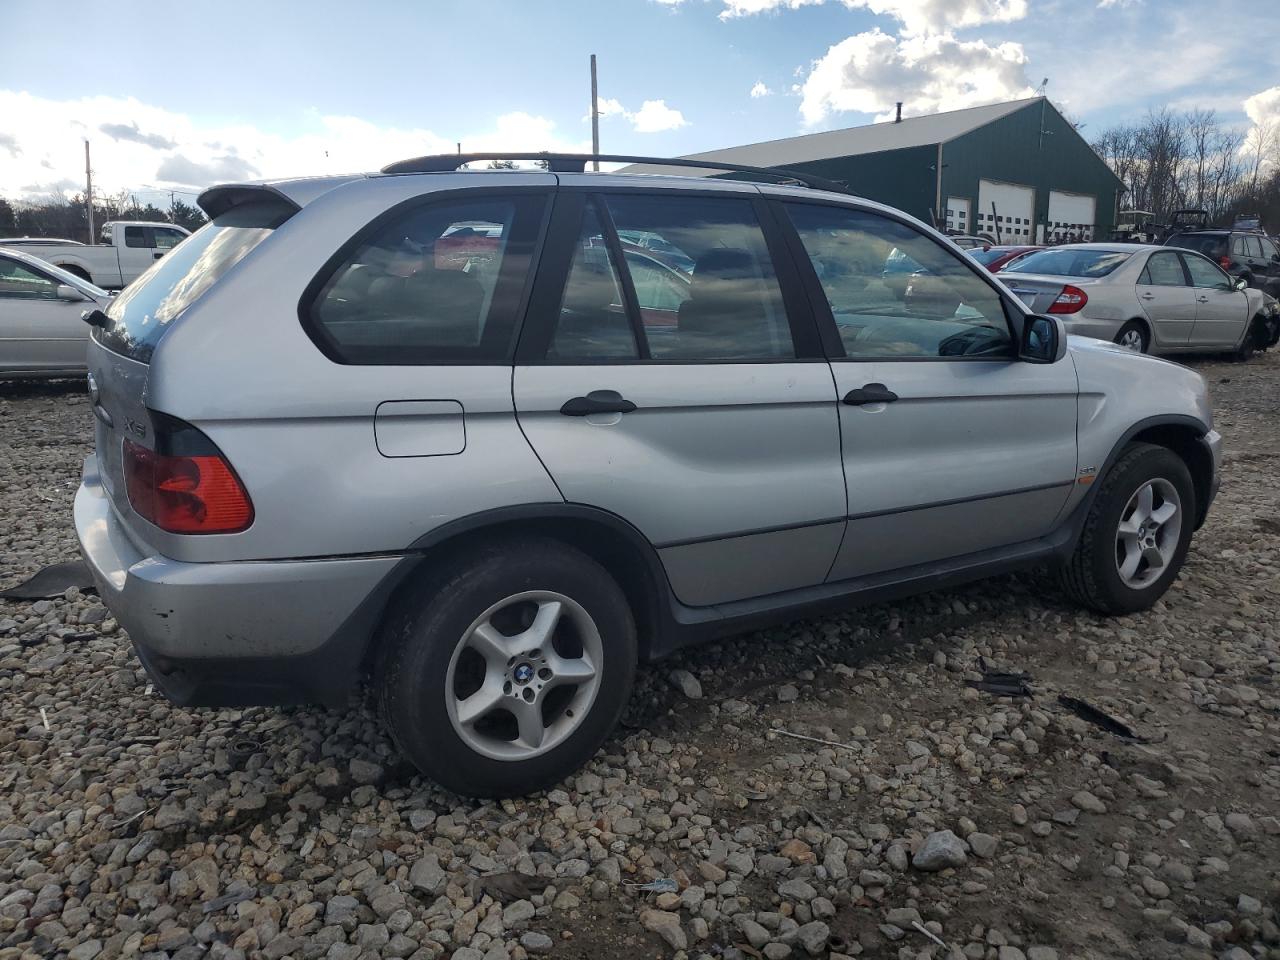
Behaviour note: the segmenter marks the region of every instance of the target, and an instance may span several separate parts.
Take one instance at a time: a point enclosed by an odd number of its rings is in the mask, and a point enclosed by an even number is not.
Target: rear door
[[[784,205],[795,232],[791,239],[814,268],[806,277],[826,340],[839,396],[844,468],[848,486],[849,525],[830,578],[840,580],[886,572],[1029,541],[1051,532],[1075,482],[1077,381],[1071,356],[1048,366],[1017,361],[1003,297],[978,267],[909,224],[874,211],[796,201]],[[926,268],[927,273],[912,277],[902,295],[882,281],[881,262],[895,248]]]
[[[84,368],[88,328],[79,318],[83,310],[94,305],[86,300],[65,300],[58,297],[58,280],[50,275],[10,257],[0,256],[0,369],[30,371]]]
[[[1241,340],[1248,318],[1248,301],[1245,293],[1235,289],[1234,279],[1206,258],[1192,254],[1182,254],[1192,284],[1197,306],[1196,321],[1190,341],[1191,345],[1210,347],[1233,346]]]
[[[655,545],[677,598],[695,607],[737,600],[823,583],[841,541],[846,511],[835,388],[786,254],[766,232],[767,210],[754,189],[715,192],[618,190],[605,195],[562,186],[517,355],[513,392],[521,426],[567,501],[599,507],[627,520]],[[654,235],[675,249],[662,254],[666,273],[642,257],[624,255],[617,233]],[[692,262],[692,270],[680,277],[680,264]]]
[[[1141,308],[1151,322],[1158,344],[1173,346],[1186,345],[1190,339],[1197,315],[1196,296],[1189,283],[1179,256],[1174,250],[1152,253],[1140,275],[1136,287],[1136,294]]]

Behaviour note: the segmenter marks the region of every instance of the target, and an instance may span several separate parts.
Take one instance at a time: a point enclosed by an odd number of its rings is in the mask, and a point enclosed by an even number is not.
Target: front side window
[[[124,231],[125,239],[125,244],[127,247],[144,248],[149,246],[146,236],[146,228],[138,226],[127,226]]]
[[[1139,282],[1144,284],[1162,286],[1185,286],[1186,282],[1178,256],[1174,253],[1154,253],[1149,259],[1140,278]]]
[[[644,237],[643,251],[624,248],[624,255],[638,302],[649,355],[655,360],[704,361],[787,359],[796,355],[780,290],[763,233],[751,201],[734,197],[700,197],[674,193],[665,196],[628,194],[606,197],[607,206],[620,237]]]
[[[355,364],[498,363],[509,357],[519,302],[531,259],[538,220],[545,201],[540,195],[439,201],[418,206],[375,229],[327,278],[309,310],[313,337],[333,360]]]
[[[1230,287],[1232,282],[1229,276],[1215,264],[1205,258],[1197,256],[1185,256],[1184,260],[1193,286],[1200,288],[1213,288]]]
[[[1004,307],[998,292],[978,275],[975,267],[912,227],[868,211],[804,204],[790,204],[786,206],[827,298],[846,356],[853,359],[892,358],[1011,357],[1013,344]]]
[[[15,261],[0,257],[0,296],[7,299],[40,300],[50,300],[57,299],[57,284],[51,279]]]

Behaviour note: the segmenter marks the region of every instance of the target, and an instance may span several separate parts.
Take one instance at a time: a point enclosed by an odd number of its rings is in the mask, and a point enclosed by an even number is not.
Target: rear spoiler
[[[197,203],[211,220],[233,209],[247,204],[262,203],[271,203],[285,207],[289,216],[299,211],[301,207],[298,203],[273,186],[258,183],[217,185],[204,190],[197,199]]]

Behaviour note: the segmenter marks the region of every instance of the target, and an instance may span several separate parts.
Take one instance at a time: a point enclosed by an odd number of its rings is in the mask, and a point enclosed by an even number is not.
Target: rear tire
[[[1106,474],[1092,504],[1073,555],[1060,574],[1063,588],[1078,603],[1106,615],[1128,614],[1148,609],[1167,591],[1184,562],[1193,531],[1196,507],[1194,484],[1184,461],[1167,448],[1138,442],[1128,447]]]
[[[614,727],[626,703],[634,675],[637,645],[634,621],[625,596],[607,571],[584,553],[553,540],[528,538],[495,543],[450,559],[447,572],[425,579],[419,600],[390,622],[376,679],[383,717],[401,751],[427,776],[448,789],[469,797],[503,797],[527,794],[556,784],[588,761]]]
[[[1130,320],[1122,326],[1116,335],[1113,342],[1134,352],[1146,354],[1149,350],[1150,338],[1146,325],[1137,320]]]

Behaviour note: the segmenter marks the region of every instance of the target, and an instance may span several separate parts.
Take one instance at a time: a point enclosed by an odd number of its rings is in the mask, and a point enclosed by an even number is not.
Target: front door
[[[1151,322],[1157,344],[1167,346],[1185,346],[1190,339],[1197,315],[1196,297],[1185,274],[1178,254],[1172,250],[1152,254],[1139,277],[1135,290],[1140,306]]]
[[[823,583],[841,541],[846,509],[834,386],[800,291],[784,287],[759,218],[763,209],[753,190],[712,195],[675,191],[592,195],[562,186],[517,355],[513,392],[521,427],[567,501],[599,507],[627,520],[655,545],[677,598],[698,607]],[[624,250],[617,236],[657,235],[677,249],[679,255]]]
[[[1197,307],[1196,321],[1190,343],[1195,346],[1214,347],[1234,345],[1240,341],[1249,318],[1247,294],[1235,288],[1235,280],[1206,257],[1184,252],[1182,256],[1192,283]]]
[[[1076,375],[1070,357],[1050,366],[1018,362],[1002,296],[980,270],[913,226],[873,211],[798,201],[784,205],[796,232],[792,240],[814,266],[808,283],[826,338],[839,397],[844,466],[848,486],[849,526],[830,578],[840,580],[886,572],[1034,540],[1052,531],[1076,479]],[[922,266],[902,291],[882,281],[884,260],[895,248]]]
[[[4,355],[3,367],[15,370],[64,370],[85,367],[88,328],[80,319],[82,311],[95,305],[87,300],[65,300],[58,297],[59,282],[53,277],[9,257],[0,257],[0,348]]]

